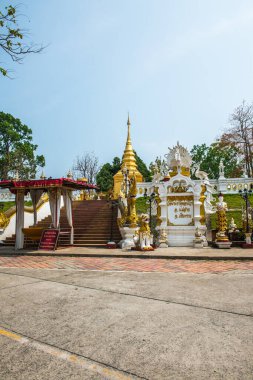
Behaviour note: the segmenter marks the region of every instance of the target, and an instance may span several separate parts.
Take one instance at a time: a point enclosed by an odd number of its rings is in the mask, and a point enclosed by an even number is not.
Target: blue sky
[[[190,148],[195,144],[210,143],[228,126],[228,116],[244,99],[250,103],[253,99],[253,0],[239,0],[88,0],[22,0],[22,10],[30,19],[23,22],[31,31],[31,40],[49,45],[42,54],[27,57],[23,65],[14,65],[0,52],[0,61],[15,71],[13,80],[0,77],[0,90],[1,110],[12,114],[32,128],[35,142],[39,145],[39,152],[46,156],[46,175],[56,177],[65,175],[76,156],[86,152],[94,152],[99,158],[101,164],[122,155],[126,138],[126,124],[128,110],[132,124],[132,136],[133,146],[146,163],[167,152],[167,148],[177,141]]]

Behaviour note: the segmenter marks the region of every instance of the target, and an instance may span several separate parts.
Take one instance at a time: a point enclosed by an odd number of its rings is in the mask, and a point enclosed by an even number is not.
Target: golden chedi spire
[[[129,114],[128,113],[127,128],[128,128],[127,133],[127,138],[121,166],[121,170],[117,172],[114,176],[114,197],[117,198],[121,190],[122,183],[124,178],[122,171],[123,169],[128,170],[128,175],[130,179],[134,174],[136,178],[136,182],[143,182],[143,178],[141,174],[138,170],[136,160],[135,154],[132,146],[131,137],[130,133],[131,125]]]
[[[127,139],[125,148],[122,160],[122,163],[121,168],[125,167],[130,171],[128,172],[133,172],[137,171],[137,167],[136,160],[134,152],[132,145],[130,134],[130,129],[131,125],[129,115],[128,113],[127,127],[128,125]]]

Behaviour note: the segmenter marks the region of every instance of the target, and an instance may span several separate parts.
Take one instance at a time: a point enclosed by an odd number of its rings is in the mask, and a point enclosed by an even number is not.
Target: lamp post
[[[110,240],[107,244],[107,248],[116,248],[116,244],[113,240],[113,222],[114,214],[114,210],[118,205],[118,201],[114,200],[111,201],[107,203],[110,205],[111,211],[111,218],[110,235]]]
[[[241,190],[239,190],[239,193],[242,197],[245,202],[246,206],[246,242],[247,244],[251,244],[251,236],[249,235],[250,233],[249,216],[249,211],[248,211],[250,206],[249,195],[252,194],[252,190],[250,189],[249,191],[246,187],[243,191]],[[247,235],[248,233],[248,237]]]
[[[149,205],[149,225],[151,229],[151,221],[152,205],[157,201],[155,200],[156,194],[155,192],[154,192],[150,194],[150,196],[147,195],[147,189],[145,189],[144,196],[144,197],[147,201],[147,202]]]

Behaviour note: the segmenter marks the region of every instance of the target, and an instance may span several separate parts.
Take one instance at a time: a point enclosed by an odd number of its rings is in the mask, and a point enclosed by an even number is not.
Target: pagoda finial
[[[127,138],[127,142],[131,142],[130,131],[131,124],[129,115],[129,111],[128,114],[128,118],[127,122],[128,130]]]

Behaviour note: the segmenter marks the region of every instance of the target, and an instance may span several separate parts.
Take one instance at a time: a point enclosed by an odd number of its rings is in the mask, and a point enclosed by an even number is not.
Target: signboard
[[[167,203],[168,221],[168,225],[175,226],[188,226],[193,225],[193,196],[191,195],[184,195],[180,196],[179,195],[175,196],[168,196]]]
[[[38,249],[41,250],[55,250],[56,248],[59,235],[59,230],[55,229],[47,229],[43,230],[41,238]]]

